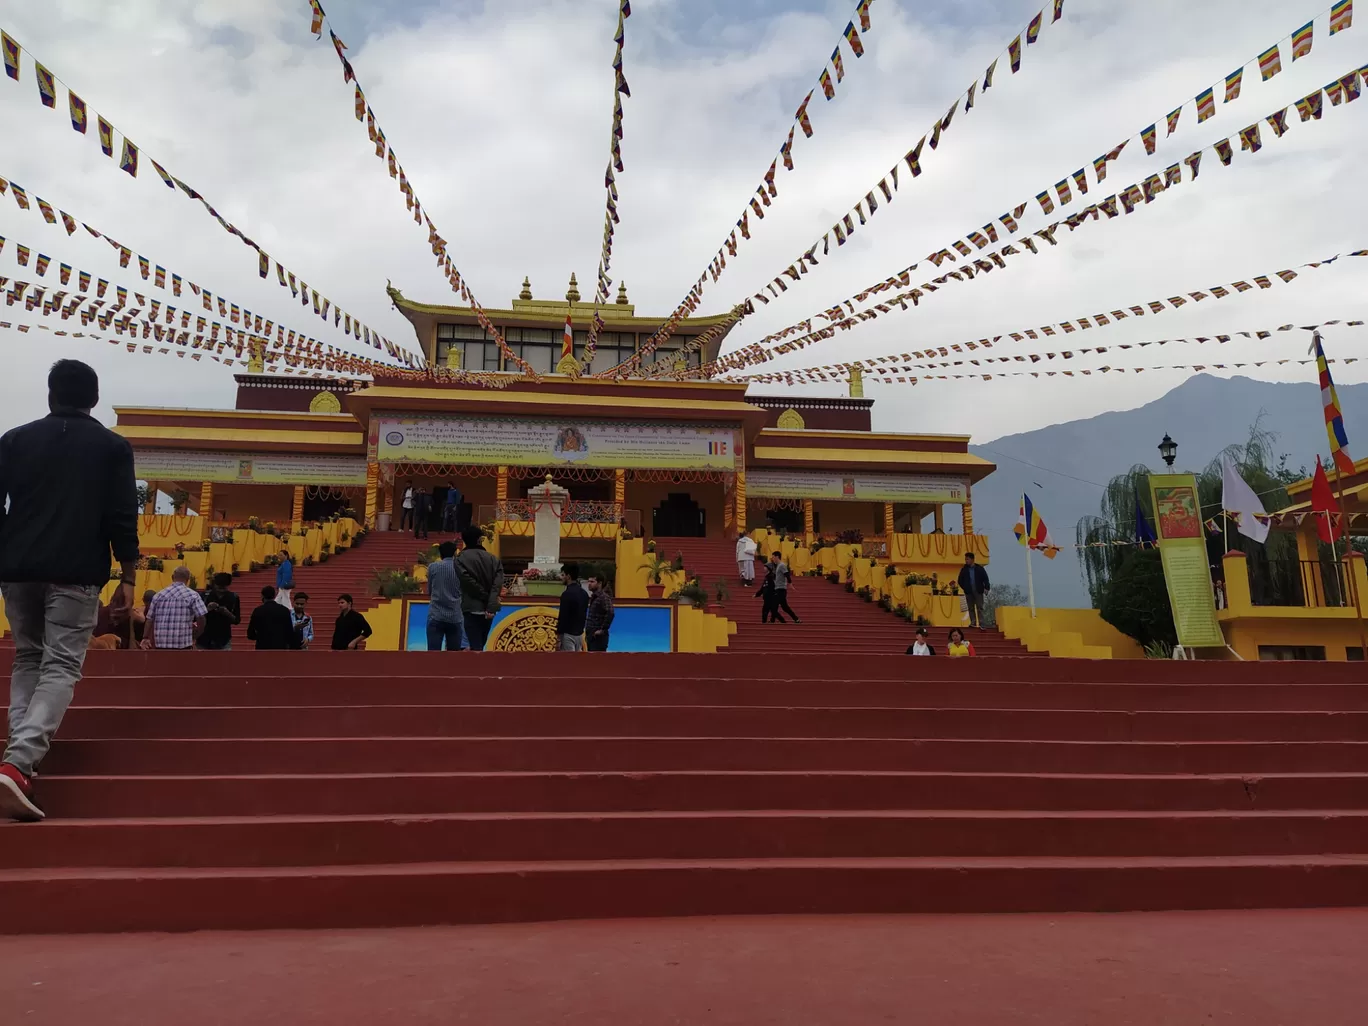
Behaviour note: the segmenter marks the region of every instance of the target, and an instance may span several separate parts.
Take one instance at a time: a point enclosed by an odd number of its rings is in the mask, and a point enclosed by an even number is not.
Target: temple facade
[[[515,352],[543,377],[511,379],[509,362],[469,308],[415,303],[391,288],[393,303],[410,321],[434,375],[324,381],[258,372],[239,375],[235,408],[214,410],[117,407],[117,430],[134,445],[138,475],[201,515],[230,526],[249,519],[297,524],[353,508],[373,530],[397,526],[403,492],[410,484],[431,490],[439,512],[449,491],[459,492],[458,522],[492,526],[506,562],[531,556],[529,489],[549,478],[572,496],[561,525],[566,558],[605,558],[623,530],[647,541],[656,537],[732,538],[748,527],[769,527],[795,538],[859,538],[870,555],[886,554],[899,536],[962,535],[944,563],[956,564],[967,546],[987,559],[987,542],[973,534],[972,490],[995,466],[969,453],[967,435],[876,433],[858,375],[840,399],[749,394],[745,383],[592,377],[629,359],[663,322],[638,315],[621,288],[617,302],[601,311],[605,326],[587,374],[564,373],[566,321],[588,325],[594,308],[580,302],[573,278],[565,300],[535,300],[528,283],[509,309],[485,311]],[[670,366],[696,365],[714,358],[726,334],[723,318],[684,319],[668,345],[652,356]],[[585,335],[575,330],[575,356],[583,358]],[[500,375],[499,388],[480,384],[483,374]],[[711,336],[699,350],[688,347],[701,334]]]

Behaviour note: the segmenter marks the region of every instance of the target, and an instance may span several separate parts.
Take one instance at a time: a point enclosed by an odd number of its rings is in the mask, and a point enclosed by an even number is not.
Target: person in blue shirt
[[[465,633],[461,586],[454,563],[457,547],[456,542],[448,540],[439,545],[439,559],[428,566],[428,587],[429,595],[427,637],[428,651],[442,651],[444,642],[447,651],[469,650],[470,646]]]
[[[460,527],[458,520],[459,507],[462,500],[462,493],[453,481],[447,488],[443,513],[442,531],[450,532],[457,531]]]
[[[293,586],[293,564],[288,554],[284,554],[277,570],[276,579],[277,601],[288,609],[292,608],[291,593]]]

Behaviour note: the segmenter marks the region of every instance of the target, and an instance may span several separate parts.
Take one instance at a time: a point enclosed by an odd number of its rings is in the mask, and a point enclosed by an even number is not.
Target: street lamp
[[[1170,469],[1174,465],[1178,446],[1167,433],[1166,433],[1158,448],[1165,463]]]

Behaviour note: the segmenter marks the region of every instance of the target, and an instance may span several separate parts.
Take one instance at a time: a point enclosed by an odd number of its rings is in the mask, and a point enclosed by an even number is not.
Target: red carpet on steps
[[[366,927],[593,918],[787,913],[1124,911],[1368,905],[1368,681],[1352,664],[1114,663],[1036,659],[926,660],[855,653],[678,655],[233,653],[95,653],[37,785],[52,818],[41,825],[0,824],[0,931],[37,932]]]

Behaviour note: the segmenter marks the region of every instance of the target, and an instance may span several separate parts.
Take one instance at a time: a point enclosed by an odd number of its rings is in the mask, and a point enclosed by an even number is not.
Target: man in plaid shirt
[[[147,614],[147,626],[142,644],[143,649],[163,649],[178,650],[191,649],[204,627],[207,610],[205,603],[197,592],[188,587],[191,577],[190,569],[180,565],[172,574],[172,584],[158,593],[153,599]]]

